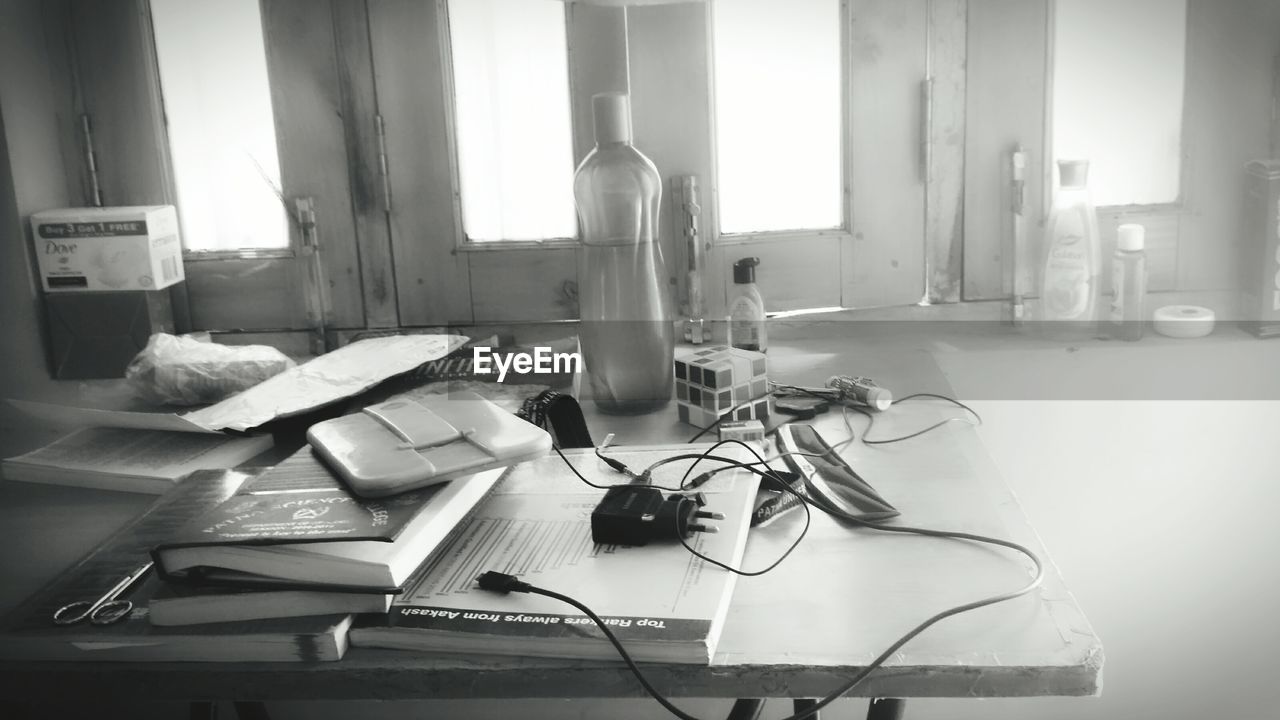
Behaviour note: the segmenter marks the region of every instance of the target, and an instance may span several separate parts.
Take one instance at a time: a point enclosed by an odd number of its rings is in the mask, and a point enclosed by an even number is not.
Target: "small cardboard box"
[[[137,207],[73,208],[49,210],[34,214],[31,219],[34,247],[38,262],[42,286],[47,293],[104,291],[149,291],[168,287],[185,279],[178,222],[174,206],[141,206]]]
[[[169,290],[151,291],[68,293],[49,293],[43,297],[48,328],[51,374],[55,379],[119,378],[137,353],[145,347],[151,335],[158,332],[175,332]]]
[[[1280,336],[1280,161],[1251,161],[1246,167],[1246,189],[1244,207],[1244,233],[1241,287],[1241,326],[1261,337]]]

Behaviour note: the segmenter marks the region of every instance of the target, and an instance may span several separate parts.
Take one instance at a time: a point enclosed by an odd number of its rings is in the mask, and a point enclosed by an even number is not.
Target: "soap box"
[[[178,220],[174,206],[140,206],[134,207],[82,208],[53,209],[34,214],[31,219],[33,238],[43,289],[50,293],[106,291],[148,291],[168,287],[184,280]]]

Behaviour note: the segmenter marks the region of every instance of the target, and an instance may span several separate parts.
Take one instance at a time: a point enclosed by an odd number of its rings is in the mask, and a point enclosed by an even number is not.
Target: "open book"
[[[712,656],[728,610],[736,575],[698,559],[678,543],[651,543],[643,547],[603,546],[591,541],[590,514],[605,492],[582,484],[557,455],[517,465],[446,547],[414,575],[386,618],[357,624],[350,636],[357,646],[449,652],[579,658],[615,659],[615,651],[591,621],[571,607],[549,598],[527,594],[498,595],[476,589],[475,578],[487,569],[518,575],[523,581],[577,598],[603,617],[636,660],[706,664]],[[706,510],[724,513],[716,534],[696,533],[688,542],[701,553],[736,567],[742,559],[757,477],[738,471],[721,473],[701,488],[707,500]],[[566,451],[567,458],[592,482],[604,485],[627,480],[587,451]],[[690,452],[691,445],[612,449],[609,454],[638,469],[666,456]],[[666,465],[654,471],[653,484],[675,487],[688,462]],[[729,447],[716,454],[735,455]]]
[[[164,493],[185,476],[197,470],[235,467],[272,447],[272,436],[238,436],[102,427],[94,427],[76,431],[44,447],[3,461],[3,475],[10,480],[157,494]]]

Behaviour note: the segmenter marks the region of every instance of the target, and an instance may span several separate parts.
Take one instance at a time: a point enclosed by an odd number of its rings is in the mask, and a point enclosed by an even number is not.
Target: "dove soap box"
[[[33,248],[38,262],[41,284],[46,293],[62,293],[116,291],[147,291],[166,288],[184,280],[178,219],[173,205],[151,206],[53,209],[36,213],[31,217]]]

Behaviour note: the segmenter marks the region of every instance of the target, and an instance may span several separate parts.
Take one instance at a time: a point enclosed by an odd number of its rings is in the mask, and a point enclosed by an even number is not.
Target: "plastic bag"
[[[151,335],[146,347],[132,360],[125,372],[125,377],[138,395],[148,402],[177,405],[191,405],[217,402],[294,366],[294,362],[275,348],[259,345],[229,346],[161,333]]]

